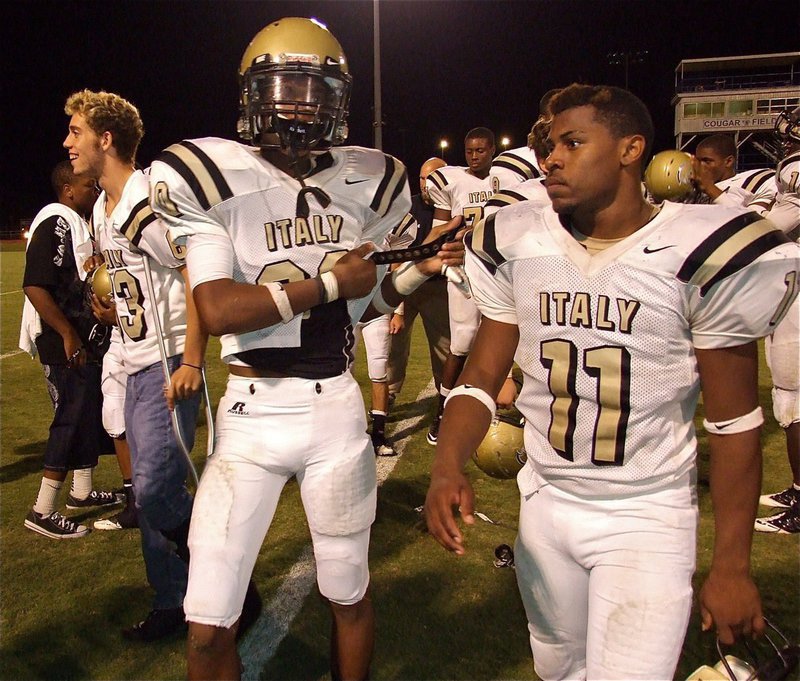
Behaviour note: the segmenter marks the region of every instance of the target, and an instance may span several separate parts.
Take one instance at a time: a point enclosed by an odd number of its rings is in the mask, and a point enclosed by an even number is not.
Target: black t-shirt
[[[79,278],[73,251],[71,230],[65,218],[54,215],[46,219],[36,227],[26,252],[26,264],[22,286],[36,286],[47,290],[70,323],[76,330],[84,345],[90,353],[90,359],[100,360],[108,344],[99,345],[90,337],[96,322],[84,289],[84,283]],[[43,364],[64,364],[67,360],[60,334],[42,320],[42,334],[35,340],[40,359]]]

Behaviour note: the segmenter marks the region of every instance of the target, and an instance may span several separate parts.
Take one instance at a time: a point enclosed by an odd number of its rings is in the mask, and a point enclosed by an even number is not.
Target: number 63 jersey
[[[168,148],[151,166],[151,205],[168,223],[174,240],[188,244],[187,263],[192,286],[216,279],[230,278],[243,283],[287,282],[314,277],[332,268],[338,258],[367,240],[380,246],[391,230],[399,225],[411,206],[405,167],[398,160],[379,151],[357,147],[338,147],[313,157],[314,167],[304,183],[323,190],[331,202],[323,208],[316,195],[301,192],[301,184],[263,158],[258,149],[227,140],[209,138],[180,142]],[[294,317],[291,321],[251,332],[222,335],[222,358],[228,363],[241,363],[304,378],[320,378],[344,373],[352,359],[352,324],[360,318],[369,303],[371,296],[354,301],[337,300]],[[300,207],[304,200],[308,208],[306,217]]]
[[[516,405],[526,418],[525,443],[529,463],[518,476],[523,494],[534,471],[563,490],[582,496],[623,496],[656,490],[686,475],[694,465],[696,446],[693,418],[700,390],[694,348],[714,349],[738,346],[771,333],[797,294],[800,249],[769,222],[743,209],[665,203],[659,213],[637,232],[592,256],[570,234],[546,200],[533,200],[501,209],[478,225],[468,242],[466,268],[476,301],[484,316],[519,327],[520,338],[515,358],[526,378]]]

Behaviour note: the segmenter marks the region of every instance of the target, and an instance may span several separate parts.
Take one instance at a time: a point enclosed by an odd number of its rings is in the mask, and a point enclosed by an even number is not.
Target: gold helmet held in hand
[[[510,479],[515,477],[528,459],[524,447],[523,428],[519,423],[497,416],[492,422],[483,440],[472,457],[475,463],[483,472],[492,477],[500,479]]]
[[[92,272],[89,276],[89,283],[93,292],[98,298],[107,300],[111,298],[112,292],[112,284],[110,275],[108,271],[106,263],[103,263]]]
[[[644,173],[644,184],[656,202],[667,200],[679,200],[685,198],[693,189],[693,161],[691,155],[685,152],[673,149],[660,152],[653,157]]]

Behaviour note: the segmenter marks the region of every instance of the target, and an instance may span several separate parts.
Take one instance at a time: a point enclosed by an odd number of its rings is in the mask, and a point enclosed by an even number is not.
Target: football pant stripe
[[[505,190],[494,195],[485,203],[484,208],[496,207],[500,208],[528,199],[523,194],[510,190]]]
[[[120,227],[120,231],[134,246],[138,246],[145,228],[154,221],[158,219],[158,217],[149,206],[149,198],[146,198],[134,205],[127,219]]]
[[[406,174],[405,167],[396,159],[389,155],[385,155],[386,167],[384,175],[370,204],[370,208],[383,218],[388,213],[395,199],[402,191],[406,183]]]
[[[771,223],[750,212],[731,220],[700,244],[684,263],[676,276],[680,281],[699,287],[701,296],[705,295],[715,283],[747,266],[768,250],[788,241],[784,234]]]
[[[492,166],[508,169],[520,175],[525,179],[533,179],[539,177],[540,173],[536,166],[528,160],[512,154],[501,154],[493,161]]]

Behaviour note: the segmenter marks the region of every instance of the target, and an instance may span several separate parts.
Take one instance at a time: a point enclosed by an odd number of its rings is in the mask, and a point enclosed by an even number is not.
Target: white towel
[[[87,224],[74,210],[61,203],[52,203],[41,209],[32,222],[29,232],[27,247],[36,229],[42,222],[51,217],[58,216],[64,219],[70,228],[72,238],[73,252],[80,278],[84,280],[83,264],[93,253],[93,247]],[[32,359],[37,353],[35,340],[42,332],[42,324],[40,316],[30,301],[25,296],[23,308],[19,342],[19,348],[31,355]]]

